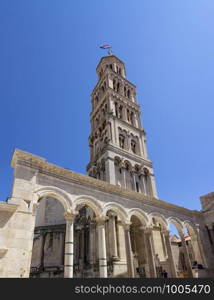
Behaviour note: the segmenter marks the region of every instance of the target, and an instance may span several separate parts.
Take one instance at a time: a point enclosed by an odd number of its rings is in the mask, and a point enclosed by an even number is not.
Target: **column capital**
[[[108,214],[109,219],[110,218],[115,217],[117,216],[116,212],[112,211],[111,210]]]
[[[129,230],[132,223],[132,222],[127,221],[125,222],[121,222],[121,223],[125,230]]]
[[[213,226],[214,226],[212,223],[210,223],[206,224],[206,225],[209,230],[213,230]]]
[[[147,229],[146,225],[142,225],[138,227],[140,231],[145,231]]]
[[[144,232],[147,234],[151,234],[152,233],[153,227],[152,225],[145,227]]]
[[[95,220],[98,226],[104,225],[106,220],[108,220],[108,217],[106,216],[98,216],[100,217],[96,217]]]
[[[79,212],[74,210],[67,210],[64,214],[65,220],[68,221],[73,221],[76,215],[78,215]]]
[[[169,236],[169,235],[171,231],[172,230],[167,229],[163,229],[162,231],[161,229],[161,234],[162,232],[165,236]]]

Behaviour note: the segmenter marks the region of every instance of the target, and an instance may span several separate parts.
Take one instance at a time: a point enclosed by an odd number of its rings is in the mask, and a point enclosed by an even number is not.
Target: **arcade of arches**
[[[147,216],[139,212],[131,214],[129,218],[125,218],[124,212],[117,208],[110,208],[98,216],[90,205],[79,204],[71,214],[64,214],[64,209],[62,205],[58,200],[51,197],[47,197],[40,200],[36,213],[36,218],[32,256],[30,277],[140,277],[144,278],[157,277],[195,277],[196,275],[193,266],[195,262],[203,268],[205,264],[197,230],[187,223],[188,229],[185,234],[184,230],[178,222],[172,220],[178,230],[177,242],[174,235],[170,232],[167,221],[157,215]]]

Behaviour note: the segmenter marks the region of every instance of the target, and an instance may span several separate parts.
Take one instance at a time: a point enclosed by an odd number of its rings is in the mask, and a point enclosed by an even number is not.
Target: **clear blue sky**
[[[213,153],[214,143],[214,86],[213,82],[214,62],[214,0],[208,0],[116,0],[80,0],[76,1],[66,0],[1,0],[0,5],[0,128],[0,200],[5,200],[11,189],[13,169],[9,166],[14,147],[46,158],[51,163],[85,174],[85,168],[89,160],[88,137],[90,133],[89,114],[91,110],[90,94],[97,81],[95,69],[100,58],[106,55],[106,51],[98,48],[102,43],[110,43],[113,47],[113,53],[126,63],[127,78],[137,85],[138,99],[142,110],[143,122],[147,135],[149,155],[154,164],[159,198],[191,209],[200,209],[199,196],[214,190],[214,157]]]

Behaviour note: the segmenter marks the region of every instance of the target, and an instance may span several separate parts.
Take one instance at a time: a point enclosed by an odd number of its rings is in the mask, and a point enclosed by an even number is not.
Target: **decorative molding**
[[[8,250],[8,249],[4,247],[2,249],[0,246],[0,256],[2,256],[6,254]]]
[[[170,210],[183,213],[187,215],[192,217],[195,215],[202,215],[202,213],[198,211],[194,210],[190,210],[186,208],[175,205],[153,197],[149,197],[139,193],[129,190],[124,189],[118,186],[110,184],[107,182],[74,172],[70,170],[48,163],[45,159],[35,159],[32,162],[32,157],[36,158],[36,156],[20,150],[16,150],[16,159],[14,162],[14,167],[20,165],[28,167],[32,169],[38,170],[40,174],[44,174],[50,177],[55,177],[61,180],[75,183],[79,185],[84,185],[94,189],[113,194],[121,197],[125,197],[131,199],[140,200],[144,204],[146,204],[162,208],[163,209]]]
[[[9,204],[4,202],[0,202],[0,211],[1,211],[11,212],[12,213],[16,211],[19,206],[20,205],[14,204]]]

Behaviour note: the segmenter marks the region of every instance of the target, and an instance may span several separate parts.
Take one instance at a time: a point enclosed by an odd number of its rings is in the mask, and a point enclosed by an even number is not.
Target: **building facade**
[[[91,134],[89,138],[90,154],[90,161],[87,167],[88,177],[49,163],[45,159],[18,149],[14,152],[11,165],[14,169],[14,179],[10,197],[7,202],[0,203],[0,277],[148,277],[214,277],[214,199],[213,194],[201,197],[203,211],[193,211],[158,199],[152,162],[149,160],[146,147],[146,134],[141,122],[139,105],[136,100],[136,87],[126,79],[125,64],[115,56],[110,55],[101,59],[97,67],[98,81],[91,95],[92,110],[91,115]],[[170,232],[170,223],[176,227],[179,237],[175,238]]]

